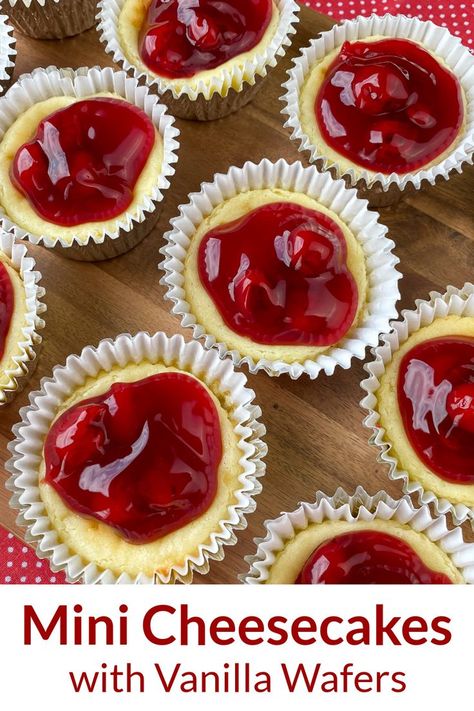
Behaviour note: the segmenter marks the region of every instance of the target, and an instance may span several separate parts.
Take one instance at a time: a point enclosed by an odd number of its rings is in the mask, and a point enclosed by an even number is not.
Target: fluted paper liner
[[[393,185],[402,190],[411,183],[417,190],[425,180],[433,185],[439,176],[448,179],[449,173],[454,170],[460,173],[464,163],[472,164],[474,147],[474,58],[467,48],[445,28],[441,28],[430,21],[425,21],[400,15],[394,16],[387,14],[382,17],[374,15],[345,21],[324,32],[299,54],[288,73],[290,79],[284,84],[285,92],[282,98],[286,106],[281,112],[288,117],[284,126],[291,129],[291,138],[299,143],[299,150],[309,152],[311,162],[318,162],[322,170],[331,169],[337,178],[344,175],[352,186],[360,181],[370,188],[377,184],[385,192]],[[369,171],[360,165],[344,172],[336,160],[325,156],[325,147],[313,145],[301,127],[299,98],[301,89],[310,69],[336,47],[340,47],[346,41],[358,41],[374,35],[403,38],[418,42],[444,61],[461,83],[466,97],[466,120],[463,128],[447,156],[431,167],[426,167],[415,172],[399,175],[395,173],[387,174]]]
[[[111,258],[130,250],[146,236],[158,219],[159,213],[158,207],[164,197],[164,192],[170,185],[169,178],[176,172],[173,165],[177,160],[179,130],[174,126],[174,118],[168,114],[165,107],[159,102],[159,98],[123,71],[115,71],[110,68],[83,68],[76,70],[49,67],[36,69],[30,74],[22,75],[19,79],[0,100],[0,141],[13,122],[26,110],[36,103],[52,97],[65,95],[83,98],[103,92],[114,93],[143,110],[152,121],[163,141],[163,152],[162,167],[151,192],[132,212],[126,212],[116,218],[116,229],[112,232],[102,229],[99,235],[89,234],[85,240],[78,236],[57,238],[44,234],[34,234],[12,222],[0,207],[0,223],[6,231],[12,231],[16,237],[60,251],[62,255],[73,259],[92,261]]]
[[[16,42],[12,35],[13,29],[9,24],[9,18],[2,14],[0,17],[0,93],[5,90],[9,83],[15,66],[16,52],[15,46]]]
[[[398,281],[401,276],[395,267],[399,260],[392,252],[395,243],[386,237],[387,228],[378,222],[378,214],[367,209],[367,201],[358,198],[355,189],[347,189],[343,180],[334,180],[329,173],[320,173],[313,167],[305,168],[299,163],[289,164],[283,160],[273,163],[265,159],[257,165],[248,161],[242,168],[231,167],[227,174],[217,174],[212,183],[202,183],[200,192],[191,194],[188,203],[179,207],[180,215],[171,221],[172,230],[165,235],[166,244],[160,251],[165,257],[160,266],[166,272],[161,282],[168,288],[164,298],[174,303],[172,312],[181,318],[181,326],[193,328],[194,339],[202,339],[206,348],[215,348],[221,358],[230,356],[236,366],[244,365],[253,373],[263,370],[273,377],[287,373],[294,380],[305,373],[313,380],[322,371],[331,376],[336,367],[349,368],[354,357],[363,359],[367,346],[377,346],[380,334],[388,330],[389,322],[397,313],[396,304],[399,298]],[[220,203],[242,192],[274,187],[297,192],[313,198],[338,215],[353,233],[361,246],[366,260],[368,291],[366,308],[360,323],[340,342],[312,360],[291,363],[263,358],[256,361],[251,357],[235,350],[230,351],[225,343],[218,342],[214,334],[208,334],[199,322],[199,315],[192,313],[183,288],[183,275],[186,252],[197,227]]]
[[[331,497],[318,490],[315,503],[301,503],[292,513],[284,512],[277,519],[265,521],[266,537],[254,539],[257,550],[254,555],[245,558],[251,569],[244,575],[240,576],[242,582],[248,584],[263,584],[268,578],[269,572],[278,554],[292,538],[311,524],[322,524],[326,521],[367,522],[375,520],[394,520],[424,534],[447,554],[469,584],[474,584],[474,544],[465,543],[461,527],[448,528],[446,517],[442,515],[433,516],[427,504],[416,509],[408,496],[395,501],[383,490],[371,497],[360,485],[352,496],[339,487]]]
[[[361,387],[366,393],[360,404],[369,413],[364,420],[364,425],[373,432],[369,442],[378,449],[378,461],[388,465],[390,480],[402,480],[404,493],[417,496],[421,504],[433,504],[436,511],[442,514],[451,513],[458,524],[470,518],[474,521],[474,509],[463,504],[456,504],[438,496],[434,492],[425,490],[421,483],[410,477],[410,473],[400,468],[398,461],[391,453],[392,445],[385,439],[385,429],[379,425],[380,416],[377,410],[377,399],[375,394],[380,385],[380,379],[385,371],[386,365],[391,361],[393,353],[407,340],[410,335],[421,328],[430,324],[437,318],[442,318],[452,314],[474,317],[474,284],[465,284],[461,290],[450,285],[444,294],[432,292],[429,300],[417,300],[415,310],[406,310],[402,312],[402,320],[391,322],[391,333],[382,337],[382,344],[373,350],[374,360],[363,365],[370,377],[361,382]]]
[[[9,446],[12,457],[7,463],[7,469],[11,474],[6,487],[14,493],[9,504],[20,511],[17,523],[27,527],[26,540],[33,544],[39,557],[48,559],[53,572],[64,571],[70,582],[82,581],[86,583],[191,583],[194,571],[207,574],[210,560],[223,560],[224,546],[236,544],[235,531],[246,528],[246,515],[255,509],[254,498],[262,489],[259,479],[265,471],[262,459],[266,453],[266,447],[261,438],[265,433],[265,427],[257,420],[261,415],[261,409],[254,404],[255,393],[247,387],[247,379],[243,374],[235,372],[230,360],[221,361],[215,352],[207,352],[197,342],[185,343],[183,336],[176,335],[170,338],[163,333],[152,335],[142,332],[132,337],[127,334],[101,341],[97,348],[86,347],[79,356],[70,355],[64,366],[55,366],[52,377],[41,380],[41,389],[30,396],[30,405],[20,410],[22,421],[13,428],[15,439]],[[139,363],[146,360],[151,363],[159,362],[188,371],[225,393],[242,453],[240,482],[242,487],[235,493],[236,503],[229,505],[227,518],[219,522],[219,527],[208,539],[199,544],[197,554],[188,558],[182,566],[171,567],[167,574],[156,573],[153,577],[142,573],[133,578],[125,572],[118,576],[110,570],[100,569],[92,562],[86,562],[60,541],[57,533],[52,527],[38,490],[38,471],[41,461],[44,441],[60,404],[89,377],[98,375],[102,371],[108,372],[116,365],[123,367],[130,363]]]
[[[41,39],[58,39],[76,35],[94,26],[97,6],[97,0],[4,0],[4,7],[8,12],[13,23],[21,33],[30,37]]]
[[[36,365],[37,354],[41,344],[42,338],[39,332],[45,325],[41,316],[46,310],[46,305],[40,300],[44,297],[45,291],[39,284],[41,277],[40,273],[35,270],[35,260],[29,256],[26,245],[15,242],[15,237],[0,230],[0,251],[8,257],[13,267],[21,276],[25,292],[26,304],[26,309],[22,331],[22,338],[18,345],[17,351],[13,358],[14,365],[3,372],[8,378],[6,385],[0,387],[0,407],[10,402],[13,398],[22,388]]]
[[[118,26],[119,19],[125,0],[102,0],[99,2],[98,27],[106,52],[112,55],[113,60],[138,79],[144,80],[157,91],[175,116],[188,119],[211,120],[222,117],[240,108],[251,100],[255,92],[270,69],[275,66],[291,44],[291,37],[296,31],[294,26],[298,20],[299,5],[293,0],[275,0],[280,13],[279,23],[274,36],[267,46],[247,60],[243,67],[235,66],[231,69],[224,67],[217,67],[212,80],[200,81],[194,86],[186,85],[185,79],[182,86],[178,88],[164,78],[131,64],[122,49]]]

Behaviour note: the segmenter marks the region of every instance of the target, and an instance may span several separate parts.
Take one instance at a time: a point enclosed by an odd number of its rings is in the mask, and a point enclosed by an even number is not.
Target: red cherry
[[[449,394],[447,400],[447,407],[448,413],[455,426],[474,434],[474,383],[463,383],[453,388]]]
[[[245,271],[240,273],[234,281],[234,300],[243,314],[250,316],[277,305],[273,301],[271,288],[265,275],[262,270],[254,268],[250,268]]]
[[[203,51],[212,50],[219,46],[220,40],[219,30],[217,24],[207,17],[195,13],[192,21],[186,26],[186,34],[190,43]]]
[[[370,131],[370,137],[369,144],[374,148],[377,161],[380,165],[390,165],[395,166],[398,164],[402,165],[406,162],[411,159],[413,152],[417,149],[415,127],[405,123],[401,120],[389,119],[379,119],[372,124]]]
[[[417,126],[424,129],[429,129],[434,127],[437,123],[436,118],[432,115],[427,107],[423,106],[419,101],[407,108],[406,112],[411,121]]]
[[[384,66],[367,66],[356,69],[352,83],[352,88],[356,105],[359,110],[370,115],[382,114],[388,110],[392,111],[403,107],[407,100],[409,95],[406,81],[401,73]]]
[[[63,416],[63,426],[61,432],[56,441],[56,447],[59,455],[62,451],[68,458],[68,463],[71,467],[78,457],[83,461],[89,461],[102,452],[106,438],[103,421],[106,410],[102,405],[90,404],[81,410],[72,409]],[[80,439],[81,447],[75,450],[71,445]]]
[[[334,247],[330,240],[319,232],[304,227],[300,227],[292,231],[288,237],[287,248],[290,266],[296,271],[300,272],[306,276],[317,276],[324,272],[327,268],[334,255]]]
[[[144,38],[144,50],[150,55],[158,52],[162,52],[168,45],[174,34],[174,30],[173,23],[166,19],[152,26]]]

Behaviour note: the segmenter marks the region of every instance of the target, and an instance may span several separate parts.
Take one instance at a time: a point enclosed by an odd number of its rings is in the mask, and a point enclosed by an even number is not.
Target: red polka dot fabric
[[[418,17],[423,20],[430,20],[441,26],[449,28],[452,34],[459,37],[468,48],[474,51],[472,28],[474,13],[474,2],[463,2],[456,0],[449,2],[434,2],[428,3],[424,2],[397,2],[393,0],[308,0],[300,3],[312,8],[323,14],[327,14],[338,20],[351,19],[361,15],[382,14],[403,14],[409,17]]]
[[[49,563],[38,559],[31,547],[26,545],[11,533],[0,527],[0,584],[58,584],[66,582],[63,574],[55,574],[50,571]]]
[[[474,2],[463,2],[456,0],[450,2],[432,3],[421,2],[403,3],[392,0],[306,0],[303,4],[338,20],[354,18],[359,15],[369,15],[375,13],[381,15],[386,13],[397,14],[402,13],[410,17],[419,17],[425,20],[430,20],[441,26],[446,27],[455,35],[461,38],[464,44],[474,51],[472,32],[472,20],[474,16]],[[66,582],[63,574],[52,574],[46,561],[39,560],[32,549],[10,533],[0,527],[0,584],[56,584]]]

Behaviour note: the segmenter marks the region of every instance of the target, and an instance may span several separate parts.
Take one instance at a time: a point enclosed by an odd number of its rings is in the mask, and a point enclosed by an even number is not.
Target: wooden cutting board
[[[47,292],[47,326],[44,332],[44,345],[36,371],[25,391],[0,412],[0,462],[2,467],[8,457],[7,445],[20,408],[27,403],[29,390],[36,390],[42,377],[50,374],[53,365],[63,363],[69,353],[78,353],[85,345],[96,345],[100,339],[126,332],[148,331],[183,332],[188,340],[191,332],[182,330],[164,301],[158,268],[162,236],[189,192],[197,191],[202,181],[210,181],[216,172],[225,172],[229,166],[266,158],[308,162],[283,128],[280,98],[290,61],[319,31],[328,29],[334,21],[302,7],[299,29],[289,54],[270,75],[254,102],[233,116],[212,123],[177,122],[182,134],[179,162],[157,227],[134,251],[106,263],[83,264],[67,260],[43,248],[30,246]],[[295,382],[286,377],[270,379],[265,373],[250,377],[250,386],[255,389],[268,432],[266,438],[269,448],[263,493],[258,497],[257,511],[248,518],[248,528],[239,534],[239,544],[227,549],[225,560],[211,565],[211,573],[204,577],[196,576],[196,582],[234,583],[238,574],[247,570],[243,557],[254,552],[253,537],[263,535],[263,521],[278,516],[281,511],[294,509],[300,500],[312,501],[318,488],[330,494],[340,485],[351,492],[361,483],[371,494],[383,488],[396,498],[402,494],[400,483],[388,481],[387,468],[376,463],[376,451],[367,444],[368,432],[362,425],[363,413],[358,404],[362,395],[359,383],[364,375],[362,364],[356,360],[349,372],[338,369],[333,377],[320,376],[315,383],[304,377]],[[398,205],[380,209],[381,221],[389,227],[403,275],[401,308],[413,308],[415,298],[425,298],[431,289],[444,290],[449,283],[459,287],[474,277],[474,168],[468,166],[462,174],[406,197]],[[18,36],[16,76],[40,66],[87,66],[111,64],[94,30],[72,39],[61,41],[36,41]],[[21,536],[23,531],[15,526],[15,513],[8,508],[9,492],[0,487],[0,523]],[[467,525],[463,528],[472,539]]]

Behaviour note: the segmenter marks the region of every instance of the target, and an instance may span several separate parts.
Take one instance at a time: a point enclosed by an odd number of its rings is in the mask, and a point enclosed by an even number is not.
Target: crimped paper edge
[[[368,210],[366,200],[359,199],[355,189],[348,189],[343,180],[335,181],[329,173],[320,173],[314,166],[305,168],[298,162],[288,164],[283,158],[274,163],[264,158],[259,164],[246,162],[242,168],[232,167],[224,174],[216,174],[211,182],[201,184],[200,192],[189,194],[189,203],[179,206],[179,215],[171,220],[171,230],[164,235],[165,244],[159,251],[165,257],[159,266],[164,273],[160,283],[167,288],[164,299],[173,302],[172,313],[179,316],[183,327],[192,328],[194,340],[202,340],[206,349],[216,348],[221,358],[230,357],[237,367],[245,365],[252,374],[263,370],[272,377],[288,373],[293,380],[306,373],[313,380],[323,371],[331,376],[337,366],[349,369],[353,358],[364,359],[367,347],[377,345],[381,334],[388,330],[390,320],[397,315],[396,304],[400,297],[398,284],[401,274],[395,267],[400,262],[393,252],[394,242],[387,237],[387,228],[378,221],[378,213]],[[218,341],[214,335],[206,333],[185,298],[182,276],[188,241],[199,223],[223,200],[241,192],[260,188],[277,187],[304,192],[335,212],[354,233],[363,249],[367,262],[379,261],[376,267],[368,266],[368,285],[373,294],[367,301],[367,313],[362,323],[348,337],[313,360],[289,363],[262,358],[257,361],[234,350],[229,350],[226,343]],[[379,283],[373,284],[376,272],[384,275],[381,289]],[[348,222],[346,211],[354,210],[356,205],[357,211]],[[371,246],[377,240],[377,251]],[[383,311],[378,309],[383,298]],[[202,203],[203,209],[199,208],[197,203]]]
[[[17,523],[27,528],[25,539],[34,546],[39,557],[48,559],[53,572],[64,571],[69,582],[102,583],[162,584],[179,582],[191,583],[195,571],[202,574],[208,573],[210,560],[223,560],[224,546],[236,544],[235,532],[246,527],[246,516],[257,508],[254,497],[262,491],[260,479],[265,473],[263,458],[268,450],[262,439],[265,434],[265,427],[259,420],[262,410],[254,404],[255,392],[248,387],[246,376],[234,370],[231,361],[221,361],[216,354],[207,352],[196,342],[186,343],[180,334],[169,337],[162,332],[152,335],[140,332],[134,336],[123,334],[114,339],[105,339],[96,347],[86,346],[79,356],[72,355],[67,358],[65,365],[54,367],[51,377],[42,379],[39,390],[30,395],[30,404],[20,410],[21,421],[13,428],[14,439],[8,446],[11,456],[5,467],[11,475],[5,486],[13,493],[9,505],[19,511]],[[223,392],[231,393],[234,405],[235,431],[239,438],[239,445],[243,453],[241,460],[243,471],[239,477],[242,487],[235,492],[237,502],[228,507],[228,517],[219,523],[219,530],[211,534],[210,541],[199,545],[197,554],[188,558],[183,565],[171,567],[167,575],[158,573],[153,576],[142,574],[133,577],[124,572],[118,576],[108,569],[101,569],[92,562],[87,563],[61,543],[55,530],[48,525],[49,519],[34,483],[35,477],[34,464],[29,465],[32,456],[40,459],[43,439],[54,414],[39,416],[46,398],[55,398],[56,404],[47,406],[51,410],[88,376],[113,367],[144,360],[180,365],[210,383],[220,381]],[[32,479],[33,483],[21,482],[21,476]],[[36,452],[32,438],[34,432],[36,436]]]
[[[13,27],[10,25],[8,16],[4,14],[0,14],[0,93],[3,93],[11,78],[15,66],[15,62],[17,53],[16,48],[16,41],[13,35]]]
[[[208,101],[216,92],[224,99],[231,89],[238,85],[237,91],[242,91],[246,85],[254,86],[258,76],[265,77],[271,67],[276,66],[278,59],[284,56],[292,41],[291,37],[297,32],[295,26],[299,20],[300,5],[294,0],[275,0],[280,11],[280,19],[276,34],[265,50],[248,60],[243,71],[235,66],[231,72],[229,69],[217,68],[213,81],[200,81],[195,88],[184,85],[178,89],[175,85],[169,83],[164,79],[131,64],[122,50],[118,30],[118,20],[125,0],[101,0],[98,4],[97,27],[101,41],[105,46],[105,51],[112,56],[114,62],[121,66],[139,80],[143,80],[150,86],[155,86],[160,95],[169,90],[175,100],[185,96],[194,102],[201,94]]]
[[[8,1],[10,19],[17,29],[26,36],[36,39],[61,39],[75,36],[89,29],[95,24],[96,0],[44,0],[5,0],[4,7]]]
[[[424,181],[434,185],[439,175],[447,180],[451,171],[462,172],[462,166],[466,163],[473,164],[474,158],[474,58],[467,48],[463,46],[460,39],[450,34],[448,28],[441,28],[431,21],[424,21],[401,14],[396,16],[388,13],[382,16],[372,15],[343,21],[311,41],[310,45],[302,49],[287,73],[290,78],[282,85],[286,92],[281,98],[285,105],[281,113],[288,117],[284,126],[291,130],[291,139],[299,144],[299,151],[309,153],[311,162],[318,162],[323,170],[331,170],[338,178],[344,176],[353,186],[360,182],[370,188],[378,184],[385,193],[394,184],[401,190],[411,184],[418,190]],[[437,42],[425,45],[446,62],[463,86],[466,98],[466,125],[462,137],[450,151],[449,155],[436,165],[403,175],[374,173],[360,166],[349,170],[342,170],[337,161],[324,155],[324,148],[313,145],[301,126],[299,119],[299,93],[309,67],[313,65],[319,51],[323,56],[346,40],[360,39],[373,35],[399,36],[422,43],[431,32],[438,34]],[[398,28],[403,23],[409,26],[410,30]]]
[[[438,544],[449,556],[453,563],[462,574],[467,584],[474,584],[474,543],[465,543],[462,529],[458,526],[449,529],[445,515],[439,514],[433,516],[428,505],[416,508],[408,495],[396,500],[382,490],[373,496],[369,495],[363,487],[358,486],[352,496],[339,487],[332,497],[319,490],[314,503],[302,502],[293,512],[284,512],[275,519],[265,521],[266,536],[254,539],[256,553],[245,558],[245,562],[249,565],[249,570],[238,578],[242,583],[251,585],[265,583],[276,556],[297,533],[313,523],[323,523],[330,520],[343,520],[348,522],[395,519],[401,523],[410,525],[414,530],[425,533],[430,540]]]
[[[166,107],[159,102],[159,98],[123,71],[116,71],[109,67],[82,68],[75,70],[51,66],[47,68],[37,68],[29,74],[23,74],[0,100],[0,140],[21,112],[39,100],[59,95],[86,96],[92,92],[113,91],[145,111],[162,137],[163,143],[163,165],[153,190],[136,209],[136,214],[127,212],[117,218],[115,231],[111,233],[103,229],[100,235],[89,234],[85,240],[76,236],[71,239],[53,238],[46,234],[38,235],[31,233],[10,220],[0,206],[0,224],[6,231],[10,231],[19,239],[26,239],[34,244],[41,244],[48,248],[62,247],[67,257],[67,248],[74,247],[86,248],[104,244],[104,250],[109,240],[118,240],[126,233],[130,233],[156,211],[164,198],[164,193],[170,186],[170,178],[175,174],[174,164],[178,161],[179,138],[180,132],[176,127],[174,118],[167,112]],[[43,91],[40,99],[36,98],[37,83],[44,78],[49,86],[45,96]],[[20,97],[23,101],[21,110],[18,104]],[[7,119],[2,117],[4,111],[7,115]]]
[[[41,278],[40,272],[35,269],[37,263],[28,253],[26,245],[17,243],[13,235],[0,231],[0,251],[7,256],[22,279],[26,301],[25,324],[22,329],[22,339],[18,344],[18,351],[13,357],[15,367],[6,368],[4,373],[9,379],[5,386],[0,386],[0,407],[8,404],[21,389],[25,383],[36,363],[37,352],[43,339],[39,332],[44,328],[46,322],[39,316],[45,312],[47,307],[42,301],[45,294],[45,289],[39,285]]]
[[[417,299],[415,309],[402,311],[401,320],[391,322],[391,332],[382,336],[382,344],[372,350],[373,360],[364,364],[364,369],[370,376],[361,382],[361,387],[366,393],[359,404],[368,413],[363,420],[364,426],[372,432],[369,443],[378,450],[377,461],[389,467],[388,475],[391,480],[402,480],[404,493],[417,496],[420,505],[432,504],[439,515],[451,513],[456,523],[461,524],[470,519],[474,528],[474,508],[461,504],[455,504],[444,498],[439,498],[434,492],[425,490],[421,483],[411,478],[408,472],[400,468],[397,458],[391,455],[392,445],[385,437],[385,429],[379,426],[379,414],[375,408],[377,403],[375,393],[380,385],[380,378],[385,370],[385,366],[391,359],[392,355],[407,338],[421,327],[430,323],[436,318],[452,314],[461,315],[466,308],[471,308],[474,317],[474,284],[467,283],[460,289],[449,285],[444,295],[436,291],[431,292],[428,300]]]
[[[11,7],[15,7],[15,5],[19,4],[23,4],[27,8],[31,7],[32,4],[37,4],[44,8],[46,2],[53,2],[58,5],[62,0],[7,0],[7,1]]]

